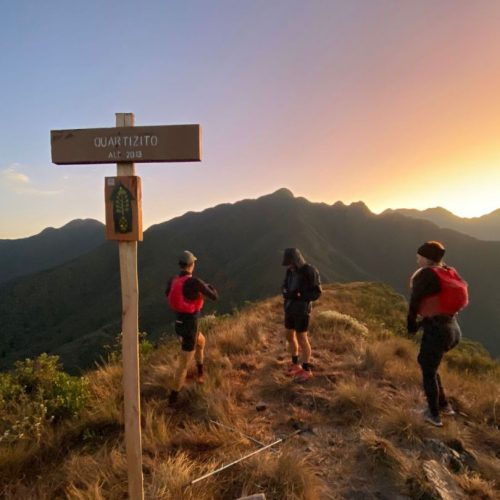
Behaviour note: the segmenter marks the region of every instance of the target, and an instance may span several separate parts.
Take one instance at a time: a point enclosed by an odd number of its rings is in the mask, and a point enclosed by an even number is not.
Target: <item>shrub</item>
[[[42,427],[48,422],[77,416],[85,406],[88,396],[88,383],[86,378],[72,377],[61,370],[57,356],[42,354],[36,360],[27,359],[16,363],[13,371],[3,375],[0,379],[0,406],[2,413],[0,419],[0,441],[7,442],[14,442],[20,439],[40,438]]]
[[[333,310],[327,310],[321,312],[316,316],[313,328],[316,330],[327,330],[335,332],[349,333],[357,336],[366,337],[368,333],[368,330],[366,326],[353,317]]]
[[[457,371],[474,374],[495,374],[500,375],[500,366],[498,362],[492,359],[488,352],[480,344],[469,341],[464,341],[446,355],[446,362],[449,367]]]

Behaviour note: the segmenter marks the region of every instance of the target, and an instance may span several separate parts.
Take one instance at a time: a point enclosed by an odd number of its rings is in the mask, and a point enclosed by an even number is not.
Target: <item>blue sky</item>
[[[142,177],[144,222],[148,226],[191,210],[199,210],[219,203],[262,195],[284,186],[312,200],[328,202],[364,200],[374,211],[405,206],[420,208],[441,205],[464,215],[478,215],[498,208],[497,192],[500,152],[499,100],[500,68],[500,2],[455,0],[403,2],[397,0],[225,1],[92,1],[73,3],[51,0],[2,2],[0,41],[2,116],[0,123],[0,239],[32,235],[48,226],[57,227],[74,218],[104,218],[103,177],[116,174],[116,166],[54,166],[50,160],[50,129],[114,127],[116,112],[135,112],[136,125],[201,123],[203,134],[203,161],[199,164],[137,164],[137,174]],[[469,190],[468,201],[464,207],[464,190]]]

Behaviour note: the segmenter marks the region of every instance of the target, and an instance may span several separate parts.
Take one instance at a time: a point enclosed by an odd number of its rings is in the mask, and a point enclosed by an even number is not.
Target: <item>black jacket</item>
[[[299,314],[310,314],[312,307],[311,302],[317,300],[320,296],[322,292],[320,277],[317,269],[313,266],[307,263],[296,270],[287,269],[287,271],[282,286],[282,294],[285,301],[284,305],[286,313]]]

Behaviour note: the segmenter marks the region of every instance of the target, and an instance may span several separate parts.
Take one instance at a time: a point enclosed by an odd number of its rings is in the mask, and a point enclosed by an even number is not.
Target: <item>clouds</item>
[[[35,184],[28,175],[22,172],[21,170],[26,171],[30,167],[17,163],[15,163],[0,171],[0,187],[15,194],[22,195],[45,196],[51,196],[60,194],[62,190],[52,190],[43,188]]]

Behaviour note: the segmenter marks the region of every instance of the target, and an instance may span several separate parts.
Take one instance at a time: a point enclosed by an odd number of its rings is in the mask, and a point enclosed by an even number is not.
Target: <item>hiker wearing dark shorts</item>
[[[291,357],[291,362],[287,367],[287,373],[299,382],[304,382],[312,378],[311,355],[311,347],[308,336],[309,321],[312,308],[312,302],[318,299],[322,292],[319,274],[314,266],[307,264],[299,249],[293,248],[287,248],[284,252],[282,265],[287,267],[285,278],[282,285],[282,293],[284,300],[284,324],[286,331],[286,339],[289,345]],[[299,364],[299,346],[301,354],[302,365]]]
[[[418,360],[422,371],[424,392],[429,406],[424,413],[424,418],[427,422],[439,427],[443,425],[439,414],[452,415],[456,414],[446,398],[438,370],[445,353],[453,348],[460,342],[461,332],[457,319],[457,312],[467,305],[467,285],[453,269],[443,263],[445,248],[441,243],[434,241],[429,241],[420,246],[417,252],[417,263],[420,267],[413,275],[410,280],[411,292],[407,322],[407,329],[410,334],[415,334],[421,326],[423,333]],[[421,321],[417,321],[417,316],[422,317]]]
[[[192,275],[197,258],[189,251],[184,251],[179,258],[180,273],[169,281],[166,290],[167,300],[172,310],[176,312],[175,331],[181,341],[181,351],[178,367],[175,374],[174,385],[169,397],[169,404],[174,404],[177,400],[179,392],[184,384],[189,364],[195,359],[197,367],[196,379],[198,383],[204,383],[204,356],[205,338],[198,328],[198,320],[204,301],[203,297],[207,297],[212,300],[218,300],[218,294],[214,287],[193,276]]]

